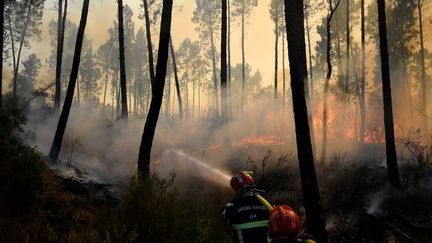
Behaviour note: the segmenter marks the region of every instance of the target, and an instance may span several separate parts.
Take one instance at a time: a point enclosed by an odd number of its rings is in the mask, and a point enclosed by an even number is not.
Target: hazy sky
[[[260,0],[258,6],[254,11],[249,20],[249,26],[247,27],[246,44],[246,62],[250,64],[254,70],[259,69],[263,77],[263,81],[266,86],[273,82],[274,64],[274,38],[273,25],[268,11],[270,0]],[[91,0],[87,25],[85,32],[87,37],[93,40],[94,49],[107,40],[108,36],[108,29],[117,15],[117,4],[115,0]],[[195,0],[174,0],[175,7],[173,11],[172,34],[175,47],[178,47],[181,41],[186,38],[190,38],[193,40],[198,40],[198,35],[195,29],[196,25],[191,20],[195,6]],[[50,20],[57,18],[56,1],[52,0],[48,0],[45,5],[42,40],[40,43],[34,43],[32,49],[24,51],[24,55],[34,52],[36,52],[43,61],[47,58],[51,50],[47,27]],[[240,30],[238,24],[232,22],[232,37],[231,41],[232,59],[232,65],[241,62],[241,53]],[[137,18],[142,9],[140,6],[141,0],[124,0],[124,4],[128,4],[134,12],[135,24],[135,31],[144,25],[144,21]],[[82,0],[73,0],[68,12],[68,18],[78,24],[82,5]],[[218,51],[220,48],[220,39],[217,43]],[[156,35],[152,39],[156,43]],[[220,36],[220,30],[216,33]]]
[[[248,21],[246,40],[246,62],[250,64],[254,70],[259,69],[263,78],[264,85],[273,85],[274,67],[274,25],[270,19],[269,10],[269,5],[271,0],[259,0],[259,5],[254,10]],[[116,0],[91,0],[87,25],[86,30],[86,36],[93,40],[94,50],[98,48],[100,44],[106,41],[108,37],[108,29],[112,24],[117,15],[117,5]],[[180,42],[186,38],[190,38],[193,40],[198,40],[198,35],[195,29],[196,25],[191,20],[195,6],[195,0],[174,0],[174,4],[172,30],[172,34],[175,47],[178,47]],[[32,43],[32,49],[23,51],[24,56],[36,52],[43,61],[47,58],[51,50],[47,27],[50,19],[57,19],[56,0],[46,0],[42,30],[42,41],[38,43]],[[241,62],[240,26],[233,22],[232,27],[231,52],[232,50],[232,66]],[[69,0],[69,5],[68,18],[78,24],[80,16],[82,4],[82,0]],[[135,31],[144,25],[144,21],[137,18],[142,9],[140,6],[141,0],[124,0],[124,4],[128,4],[134,12],[135,24]],[[425,41],[426,47],[430,48],[431,41],[430,31],[432,27],[429,21],[431,19],[431,8],[425,7]],[[312,46],[318,38],[316,31],[316,27],[320,19],[316,17],[310,24],[312,28]],[[359,27],[355,26],[353,31],[354,39],[358,41],[359,37]],[[10,71],[3,74],[6,80],[10,80],[11,76]],[[46,76],[52,74],[42,74],[40,78],[42,80],[53,79]],[[157,35],[153,35],[153,42],[157,44]],[[218,50],[220,49],[220,39],[216,43]],[[279,64],[279,76],[283,70]],[[279,63],[281,63],[281,52],[279,55]],[[286,60],[286,68],[288,71],[288,63]],[[217,35],[220,35],[220,30],[217,30]],[[369,0],[367,4],[372,2]],[[389,33],[391,36],[391,29]]]

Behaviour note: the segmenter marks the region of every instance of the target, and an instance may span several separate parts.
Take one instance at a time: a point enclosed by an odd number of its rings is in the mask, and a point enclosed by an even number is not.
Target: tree
[[[154,69],[153,50],[151,38],[151,26],[150,15],[150,11],[149,6],[150,8],[154,4],[154,0],[149,0],[149,2],[146,0],[142,0],[143,2],[144,3],[140,6],[144,9],[144,16],[140,17],[145,19],[146,32],[147,44],[148,52],[149,72],[151,83],[152,90],[153,90],[155,74],[154,73]],[[156,13],[158,13],[158,9],[156,9]]]
[[[272,0],[270,6],[270,15],[275,25],[275,31],[274,29],[275,35],[275,63],[274,84],[274,97],[275,101],[277,99],[278,87],[278,50],[279,30],[279,17],[281,14],[282,9],[280,5],[281,5],[281,1],[279,0]]]
[[[217,115],[219,112],[218,85],[217,75],[216,50],[215,42],[216,36],[215,38],[214,30],[219,28],[220,20],[219,16],[220,12],[220,4],[218,4],[218,1],[196,0],[196,8],[194,11],[194,15],[192,19],[193,22],[200,25],[195,29],[200,32],[200,39],[202,39],[205,46],[208,46],[211,54],[212,67],[213,83],[214,86],[213,93],[215,108]]]
[[[325,229],[324,217],[321,205],[320,198],[315,170],[310,134],[304,86],[304,82],[307,78],[306,53],[305,46],[304,23],[303,0],[285,0],[285,14],[289,55],[292,94],[297,146],[297,150],[299,162],[303,193],[303,197],[307,219],[306,223],[309,232],[315,236],[319,242],[328,242],[327,233]]]
[[[158,56],[155,79],[153,89],[153,93],[149,111],[144,128],[144,131],[142,136],[138,159],[138,172],[141,178],[148,178],[150,171],[150,162],[151,150],[156,127],[158,119],[163,98],[163,93],[164,89],[167,65],[171,24],[172,7],[173,1],[171,0],[163,0],[162,16],[161,23],[159,43]]]
[[[377,0],[378,10],[379,33],[380,43],[381,68],[382,76],[382,89],[383,93],[384,113],[385,132],[386,144],[386,152],[388,172],[390,185],[399,189],[401,186],[398,169],[394,133],[394,128],[391,90],[390,73],[388,53],[387,40],[386,14],[385,11],[385,0]]]
[[[108,82],[110,70],[111,54],[113,48],[112,47],[112,38],[109,38],[106,42],[99,47],[96,53],[96,57],[99,61],[99,65],[102,66],[102,71],[105,75],[105,79],[103,89],[103,94],[102,113],[106,112],[105,111],[106,101]]]
[[[222,119],[227,120],[228,118],[228,107],[227,84],[227,0],[222,0],[222,18],[221,23],[222,21],[221,32],[221,113]]]
[[[135,84],[134,88],[135,104],[135,114],[142,114],[144,111],[144,100],[145,96],[144,95],[147,91],[151,89],[151,85],[150,80],[148,75],[149,69],[148,65],[145,64],[148,63],[148,57],[147,52],[148,52],[144,28],[141,27],[136,33],[135,42],[133,46],[132,56],[134,57],[132,62],[135,67]]]
[[[170,46],[172,63],[175,80],[175,84],[177,97],[178,101],[179,108],[179,112],[180,120],[182,120],[183,116],[183,107],[181,94],[179,81],[178,74],[177,65],[175,57],[175,53],[174,48],[172,43],[172,39],[170,36]]]
[[[252,73],[252,67],[248,64],[246,64],[245,69],[245,81],[249,84],[244,88],[246,88],[245,92],[245,96],[244,98],[246,102],[251,102],[262,97],[267,95],[270,96],[270,94],[265,93],[267,90],[263,90],[262,81],[262,77],[259,70]],[[233,85],[232,89],[237,93],[241,91],[242,86],[241,84],[243,73],[243,69],[242,64],[237,64],[232,68],[233,81]],[[233,102],[234,100],[236,104],[240,104],[241,98],[243,97],[237,96],[233,98]]]
[[[422,113],[424,114],[423,116],[424,128],[427,129],[427,119],[426,115],[428,110],[427,103],[427,98],[428,88],[426,82],[426,77],[425,56],[424,46],[423,29],[423,24],[422,9],[424,2],[423,0],[417,0],[417,4],[419,19],[419,23],[420,51],[421,73],[421,77],[420,79],[422,92],[421,107]]]
[[[68,0],[65,0],[64,11],[62,15],[63,6],[62,8],[62,6],[63,0],[58,0],[58,19],[57,23],[58,27],[57,34],[57,51],[56,56],[57,54],[56,65],[55,90],[54,105],[54,109],[58,110],[60,108],[61,90],[61,76],[62,62],[63,54],[64,38],[66,21],[67,11]]]
[[[17,87],[17,93],[19,97],[24,99],[27,100],[31,98],[32,97],[32,93],[34,89],[39,71],[42,66],[41,62],[39,58],[37,58],[36,54],[30,54],[26,60],[22,62],[23,66],[23,68],[18,76],[16,85]],[[13,85],[12,82],[11,85]]]
[[[241,107],[242,111],[244,108],[244,101],[245,79],[245,67],[246,63],[245,56],[245,47],[244,43],[245,39],[245,19],[249,17],[251,15],[253,7],[256,7],[258,4],[258,0],[234,0],[233,3],[233,16],[236,17],[241,17],[241,32],[242,64],[242,100]]]
[[[328,102],[327,97],[329,89],[329,82],[332,74],[331,53],[331,21],[335,12],[340,4],[340,0],[337,1],[335,7],[333,7],[333,0],[329,0],[329,12],[327,16],[326,24],[327,36],[327,49],[326,53],[327,67],[327,72],[325,81],[324,85],[323,104],[323,137],[321,153],[320,164],[323,167],[325,163],[326,153],[327,140],[328,120]]]
[[[118,20],[119,42],[119,46],[120,68],[120,85],[121,95],[122,111],[122,115],[121,115],[123,119],[127,119],[128,117],[127,97],[126,82],[126,77],[125,56],[124,36],[123,17],[123,0],[117,0],[118,6]]]
[[[2,108],[2,94],[3,76],[3,54],[4,36],[4,17],[5,1],[1,1],[0,6],[0,22],[1,26],[0,27],[0,58],[1,62],[0,69],[0,111]]]
[[[366,113],[366,61],[365,38],[365,0],[361,0],[361,82],[360,87],[361,85],[360,92],[360,114],[361,118],[360,123],[360,142],[362,146],[364,145]]]
[[[97,66],[93,56],[93,50],[90,43],[88,43],[88,47],[83,52],[83,56],[81,61],[81,65],[79,73],[81,78],[80,87],[83,92],[83,98],[90,102],[95,104],[99,103],[98,99],[100,92],[100,88],[97,82],[99,79],[101,74],[100,70]]]
[[[49,157],[53,160],[57,160],[59,155],[62,143],[63,137],[67,123],[73,98],[79,68],[81,53],[82,46],[84,37],[85,27],[87,22],[87,18],[90,0],[84,0],[82,9],[81,16],[76,42],[73,61],[71,73],[67,91],[61,114],[59,120],[51,148],[49,153]]]
[[[227,72],[227,77],[229,102],[229,112],[231,115],[232,105],[232,101],[231,103],[232,98],[231,83],[231,9],[231,5],[230,0],[227,0],[227,67],[228,65]]]
[[[13,63],[13,95],[16,96],[16,84],[19,71],[19,68],[22,50],[24,46],[29,47],[29,39],[39,40],[41,31],[38,29],[42,22],[43,8],[45,0],[29,0],[23,1],[9,1],[7,5],[6,17],[8,20],[9,37],[11,40],[11,44]],[[15,43],[18,43],[18,48],[16,48]]]

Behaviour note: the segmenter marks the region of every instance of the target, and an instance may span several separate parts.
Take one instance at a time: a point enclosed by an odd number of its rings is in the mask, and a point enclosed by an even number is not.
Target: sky
[[[259,0],[257,6],[248,20],[249,24],[246,28],[245,54],[246,60],[253,68],[252,73],[258,68],[263,78],[263,85],[273,85],[274,75],[274,25],[270,18],[269,9],[270,0]],[[85,33],[88,38],[92,39],[95,50],[108,39],[108,29],[116,18],[117,14],[117,4],[116,0],[91,0],[87,25]],[[199,36],[195,29],[197,25],[192,22],[191,20],[195,6],[195,0],[174,0],[174,6],[172,22],[172,34],[174,45],[177,48],[183,39],[188,38],[194,40],[198,40]],[[46,0],[42,27],[42,41],[37,43],[32,42],[32,47],[23,51],[24,60],[26,56],[32,53],[36,53],[43,62],[47,59],[51,51],[50,42],[50,38],[48,34],[48,23],[53,19],[57,19],[56,0]],[[240,25],[236,23],[232,23],[231,47],[232,63],[233,67],[237,63],[241,63],[241,50]],[[130,6],[134,13],[135,25],[135,31],[144,26],[144,21],[139,19],[138,16],[143,10],[140,6],[141,0],[124,0],[124,3]],[[69,0],[69,5],[68,18],[78,24],[81,12],[82,4],[82,0]],[[431,48],[431,37],[428,30],[432,29],[429,19],[432,19],[430,11],[431,7],[425,6],[425,43],[427,48]],[[310,23],[312,28],[311,37],[312,45],[318,40],[318,36],[316,32],[316,27],[320,22],[320,13]],[[48,80],[52,81],[53,73],[42,72],[39,78],[41,81]],[[358,42],[360,37],[359,30],[359,26],[355,26],[353,32],[354,39]],[[11,72],[7,72],[3,74],[6,80],[11,80]],[[153,34],[153,42],[157,44],[157,35]],[[279,64],[279,76],[281,76],[282,68]],[[217,48],[220,49],[220,39],[216,44]],[[281,63],[282,54],[279,53],[279,63]],[[369,0],[365,2],[368,5],[374,2]],[[288,71],[288,61],[286,61],[286,71]],[[9,85],[5,85],[6,90]],[[219,30],[216,34],[220,35]],[[289,58],[285,55],[286,60]]]
[[[246,62],[250,64],[254,70],[259,69],[263,78],[264,85],[269,85],[273,83],[274,69],[274,39],[273,24],[270,18],[269,11],[269,6],[270,0],[261,0],[253,12],[249,19],[249,24],[246,29],[247,33],[245,42]],[[115,0],[91,0],[89,11],[88,20],[85,33],[88,38],[93,40],[93,44],[96,48],[106,41],[108,37],[108,29],[117,16],[117,4]],[[174,5],[172,23],[172,34],[174,46],[178,47],[181,41],[187,38],[194,40],[198,40],[199,36],[195,29],[197,25],[192,22],[191,20],[195,6],[195,0],[174,0]],[[56,1],[52,0],[47,0],[45,4],[45,10],[43,19],[42,34],[42,41],[38,43],[33,43],[31,50],[25,50],[23,54],[27,55],[34,52],[38,54],[39,58],[44,61],[48,57],[51,50],[50,44],[50,38],[48,34],[48,24],[51,19],[57,19]],[[232,35],[231,44],[232,66],[241,62],[241,50],[240,27],[237,23],[232,23]],[[124,4],[128,4],[134,12],[135,24],[135,31],[144,26],[144,21],[139,19],[138,16],[142,11],[139,0],[124,0]],[[82,4],[82,0],[72,0],[68,13],[68,18],[78,24],[81,12]],[[153,35],[153,42],[157,44],[157,38]],[[216,44],[220,50],[220,39]]]

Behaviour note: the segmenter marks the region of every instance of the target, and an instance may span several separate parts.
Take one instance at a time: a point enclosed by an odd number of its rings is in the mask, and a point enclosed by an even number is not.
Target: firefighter
[[[299,242],[312,243],[316,243],[310,235],[304,234],[303,226],[301,220],[292,208],[286,205],[283,205],[274,207],[270,214],[269,221],[269,235],[272,240],[272,243],[290,243]]]
[[[268,236],[268,222],[271,206],[264,198],[259,195],[255,189],[255,182],[249,172],[240,172],[232,178],[230,184],[232,189],[235,191],[236,195],[232,201],[226,205],[223,213],[228,222],[232,226],[233,234],[233,243],[266,243],[270,242]]]

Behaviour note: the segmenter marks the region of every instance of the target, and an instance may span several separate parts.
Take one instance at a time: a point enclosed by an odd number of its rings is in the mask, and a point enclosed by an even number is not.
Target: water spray
[[[155,170],[163,177],[167,177],[170,173],[175,170],[176,176],[180,181],[184,178],[192,178],[197,177],[201,179],[209,180],[222,186],[228,187],[232,176],[228,173],[223,171],[208,164],[193,157],[188,155],[182,151],[174,149],[168,149],[163,152],[161,157],[161,161],[154,166]]]

